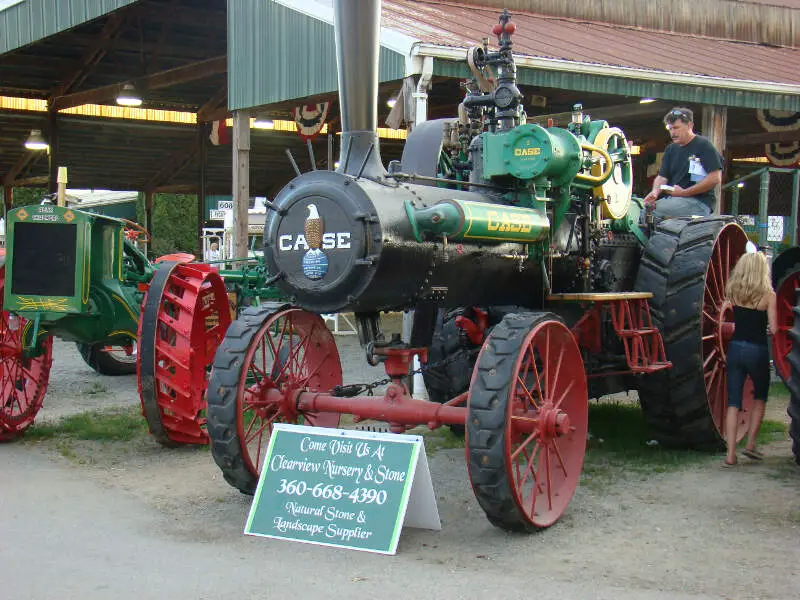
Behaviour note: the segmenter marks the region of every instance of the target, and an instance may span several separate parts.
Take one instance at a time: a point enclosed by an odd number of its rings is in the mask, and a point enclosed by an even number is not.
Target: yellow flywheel
[[[632,162],[625,135],[619,128],[607,127],[598,131],[592,145],[605,149],[614,163],[611,176],[606,182],[593,188],[594,198],[602,202],[602,210],[604,218],[620,219],[627,214],[631,201],[633,185],[632,168]],[[592,175],[600,175],[604,170],[604,164],[597,163],[592,166],[591,171]],[[601,161],[605,160],[601,157]]]

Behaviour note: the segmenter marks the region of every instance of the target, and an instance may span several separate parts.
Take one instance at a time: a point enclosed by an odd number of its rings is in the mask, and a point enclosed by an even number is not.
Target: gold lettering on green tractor
[[[514,148],[514,156],[518,157],[527,156],[537,156],[541,154],[541,148],[537,147],[530,147],[526,148]]]
[[[487,230],[489,231],[529,233],[534,225],[533,218],[528,215],[494,211],[487,211]]]

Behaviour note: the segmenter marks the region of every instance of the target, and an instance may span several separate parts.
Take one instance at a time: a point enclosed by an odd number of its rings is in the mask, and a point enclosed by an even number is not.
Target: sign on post
[[[248,534],[394,555],[403,525],[431,529],[440,529],[440,522],[421,436],[329,429],[287,424],[275,424],[244,532]]]

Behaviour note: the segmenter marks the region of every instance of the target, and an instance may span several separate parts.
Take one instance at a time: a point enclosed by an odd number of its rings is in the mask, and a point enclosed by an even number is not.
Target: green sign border
[[[277,535],[251,532],[252,524],[260,502],[265,481],[269,470],[263,467],[245,525],[243,533],[247,535],[291,541],[309,544],[384,554],[395,554],[407,509],[419,459],[421,449],[424,443],[422,436],[314,427],[283,423],[276,423],[273,427],[272,433],[262,465],[269,465],[277,438],[282,432],[296,434],[307,434],[321,436],[375,441],[379,440],[389,444],[413,444],[406,473],[407,474],[392,533],[387,549],[371,548],[301,539],[297,539],[287,535]]]

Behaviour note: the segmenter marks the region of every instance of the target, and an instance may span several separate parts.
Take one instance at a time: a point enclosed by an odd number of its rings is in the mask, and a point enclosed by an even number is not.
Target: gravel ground
[[[6,600],[133,598],[406,598],[528,598],[699,599],[792,599],[800,597],[800,474],[793,465],[787,440],[768,445],[764,464],[743,463],[736,469],[720,469],[721,455],[680,471],[644,476],[620,473],[601,489],[581,485],[562,519],[553,527],[531,537],[504,533],[488,523],[471,492],[462,449],[438,450],[428,455],[442,523],[442,531],[404,530],[396,556],[389,557],[242,536],[250,499],[226,485],[206,448],[163,449],[149,439],[141,442],[88,445],[80,450],[81,462],[62,457],[52,443],[17,443],[0,446],[0,597]],[[135,376],[102,377],[85,365],[72,345],[56,341],[51,382],[40,418],[45,420],[91,409],[138,404]],[[383,378],[383,369],[367,367],[355,336],[337,336],[347,383]],[[785,404],[773,402],[768,418],[785,420]]]

